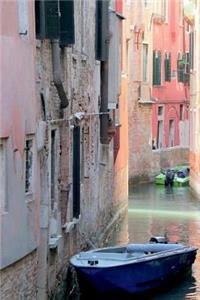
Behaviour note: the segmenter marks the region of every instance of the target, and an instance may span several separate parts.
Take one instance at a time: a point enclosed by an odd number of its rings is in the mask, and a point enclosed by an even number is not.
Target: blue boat
[[[136,244],[129,244],[125,246],[111,247],[92,250],[85,252],[81,252],[70,259],[70,263],[76,271],[81,292],[93,291],[98,293],[96,294],[115,294],[124,293],[129,295],[147,292],[153,289],[161,287],[169,281],[177,278],[187,272],[191,267],[195,260],[197,248],[193,247],[189,247],[182,244],[164,243],[157,242],[159,243]]]

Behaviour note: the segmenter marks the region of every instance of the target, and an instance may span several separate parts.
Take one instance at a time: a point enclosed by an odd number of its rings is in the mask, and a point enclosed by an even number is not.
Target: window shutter
[[[49,1],[45,0],[36,0],[35,4],[36,22],[36,37],[39,39],[46,39],[44,38],[51,39],[58,39],[59,37],[59,11],[58,0],[51,0]]]
[[[171,54],[165,54],[164,66],[165,70],[165,81],[171,81]]]
[[[46,28],[45,37],[49,39],[55,39],[59,38],[59,15],[58,4],[58,0],[52,0],[48,1],[44,1],[45,5],[45,26]]]
[[[164,65],[165,77],[165,81],[168,81],[168,71],[167,73],[168,69],[168,59],[165,53]]]
[[[95,44],[96,50],[96,59],[102,61],[106,61],[108,57],[108,40],[107,42],[108,36],[108,1],[106,0],[96,0],[96,35],[95,39],[96,45]]]
[[[171,53],[169,54],[168,67],[168,81],[171,81]]]
[[[157,67],[157,73],[156,71],[157,75],[157,85],[161,85],[161,53],[159,50],[157,60],[157,65],[156,63]]]
[[[61,0],[60,3],[60,10],[61,14],[60,21],[60,45],[61,47],[65,47],[68,45],[73,44],[75,43],[74,24],[74,0],[70,0],[66,1],[67,0]]]
[[[189,37],[189,45],[190,61],[190,69],[193,69],[194,55],[194,32],[190,32]]]
[[[153,54],[153,85],[156,85],[157,84],[156,77],[156,52],[154,49]]]
[[[177,68],[178,78],[178,82],[184,82],[184,69],[183,56],[181,59],[180,57],[177,61]]]
[[[190,81],[190,64],[189,59],[190,61],[189,53],[186,53],[186,64],[184,77],[184,81],[185,83],[189,83]]]

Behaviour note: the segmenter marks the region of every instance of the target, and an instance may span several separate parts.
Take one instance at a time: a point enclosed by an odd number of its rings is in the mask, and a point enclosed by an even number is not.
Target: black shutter
[[[96,34],[95,38],[96,46],[95,44],[96,52],[96,59],[102,61],[106,61],[108,57],[108,24],[109,26],[108,17],[109,19],[108,12],[108,0],[96,0]]]
[[[60,0],[60,10],[61,14],[60,21],[60,44],[62,47],[66,47],[67,46],[75,43],[74,24],[74,0]]]
[[[49,0],[51,1],[43,0],[36,0],[35,3],[35,9],[36,29],[36,37],[39,39],[46,39],[44,38],[51,39],[58,39],[59,37],[59,11],[58,0]]]

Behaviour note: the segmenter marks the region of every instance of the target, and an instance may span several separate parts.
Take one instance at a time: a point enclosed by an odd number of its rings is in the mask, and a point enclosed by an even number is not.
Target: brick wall
[[[35,251],[10,266],[5,268],[0,271],[0,298],[3,300],[13,300],[24,299],[31,300],[36,299],[36,284],[37,262],[37,252]]]

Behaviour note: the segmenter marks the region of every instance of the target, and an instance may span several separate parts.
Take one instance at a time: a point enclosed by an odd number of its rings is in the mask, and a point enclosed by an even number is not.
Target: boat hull
[[[155,257],[152,259],[145,261],[130,263],[126,265],[103,268],[95,267],[75,267],[77,274],[80,288],[83,294],[89,290],[102,294],[118,293],[133,294],[143,293],[162,286],[167,282],[179,277],[181,275],[190,269],[193,262],[194,262],[196,254],[196,250],[192,250],[181,253],[164,257]]]

